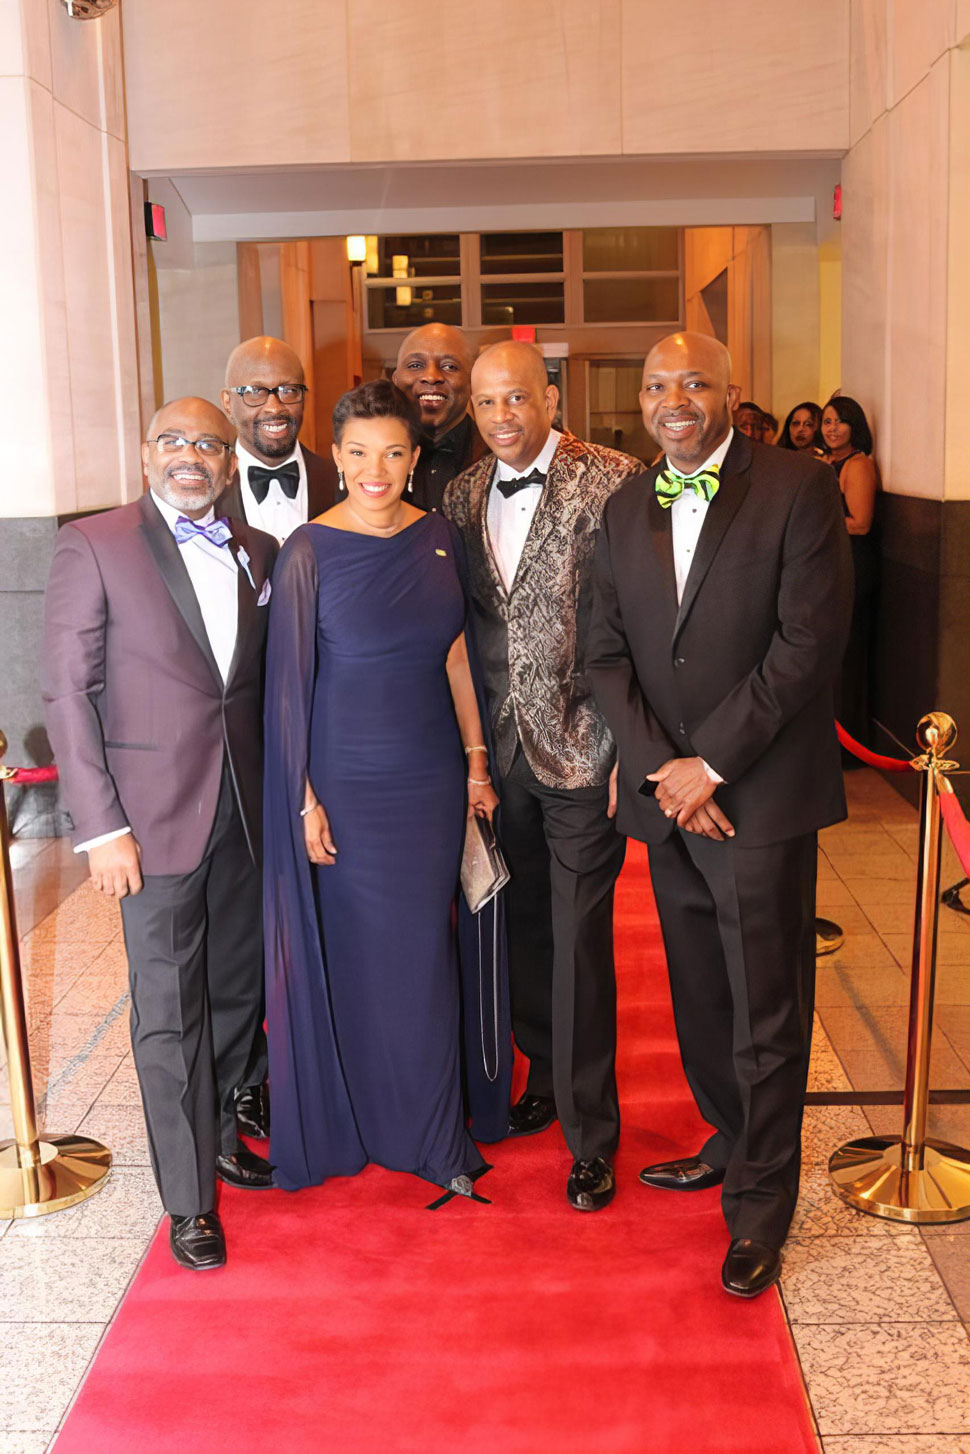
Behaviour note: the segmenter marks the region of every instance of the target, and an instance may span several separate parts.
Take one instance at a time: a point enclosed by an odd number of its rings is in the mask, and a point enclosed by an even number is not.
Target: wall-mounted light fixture
[[[395,289],[395,297],[396,305],[400,307],[409,307],[412,303],[412,290],[410,286],[400,286]]]
[[[347,235],[346,240],[347,259],[353,264],[366,262],[367,256],[367,238],[362,235]]]

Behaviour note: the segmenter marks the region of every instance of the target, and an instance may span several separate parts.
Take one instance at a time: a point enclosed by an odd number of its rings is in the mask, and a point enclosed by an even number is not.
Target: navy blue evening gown
[[[485,1165],[466,1127],[461,1044],[478,1051],[470,1079],[487,1140],[503,1135],[511,1064],[507,1026],[507,992],[499,974],[478,962],[462,997],[452,913],[457,887],[465,818],[465,760],[445,667],[448,651],[466,623],[460,538],[443,516],[428,514],[388,539],[311,523],[293,533],[281,552],[272,584],[266,690],[265,931],[273,1160],[278,1184],[290,1190],[357,1171],[370,1161],[445,1185],[456,1175],[479,1173]],[[313,866],[306,858],[300,812],[306,772],[328,814],[338,855],[334,866]]]

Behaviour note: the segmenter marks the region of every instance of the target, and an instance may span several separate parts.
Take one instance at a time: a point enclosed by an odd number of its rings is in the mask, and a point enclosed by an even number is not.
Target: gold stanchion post
[[[945,1223],[970,1217],[970,1150],[926,1137],[935,981],[941,838],[940,787],[949,788],[943,775],[958,765],[944,757],[957,738],[954,720],[941,711],[922,717],[917,729],[917,741],[924,752],[912,763],[922,774],[919,875],[915,914],[903,1127],[901,1137],[863,1137],[843,1145],[830,1157],[829,1174],[836,1193],[851,1205],[885,1218],[916,1223]]]
[[[3,783],[14,775],[2,765],[8,742],[0,731],[0,1025],[7,1054],[14,1141],[0,1142],[0,1219],[37,1216],[73,1205],[101,1188],[111,1164],[111,1153],[98,1142],[82,1136],[41,1136],[38,1132],[32,1081],[9,850],[9,833]]]

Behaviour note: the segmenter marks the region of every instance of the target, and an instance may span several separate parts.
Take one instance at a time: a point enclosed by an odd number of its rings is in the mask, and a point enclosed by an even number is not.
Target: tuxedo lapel
[[[237,566],[237,626],[235,646],[226,683],[227,690],[232,683],[245,658],[254,636],[254,629],[257,610],[257,593],[252,572],[252,562],[241,540],[234,534],[230,549]]]
[[[210,668],[216,682],[222,691],[222,678],[209,641],[198,600],[171,530],[152,501],[150,493],[145,493],[139,502],[143,517],[141,527],[147,544],[172,599],[196,644]]]
[[[470,501],[471,519],[475,522],[482,542],[483,556],[487,564],[490,577],[500,600],[507,603],[508,594],[494,555],[488,525],[488,504],[492,485],[497,467],[497,461],[493,456],[490,466],[483,465],[480,480],[475,487],[479,494]]]
[[[674,638],[678,635],[683,626],[728,530],[749,489],[750,446],[745,436],[736,433],[721,470],[718,490],[708,508],[698,541],[695,556],[689,571],[674,629]]]

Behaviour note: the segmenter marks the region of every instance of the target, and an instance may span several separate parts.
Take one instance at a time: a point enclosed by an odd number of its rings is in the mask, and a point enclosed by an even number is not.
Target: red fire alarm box
[[[164,206],[147,201],[144,206],[146,231],[147,237],[152,240],[167,240],[167,232]]]

